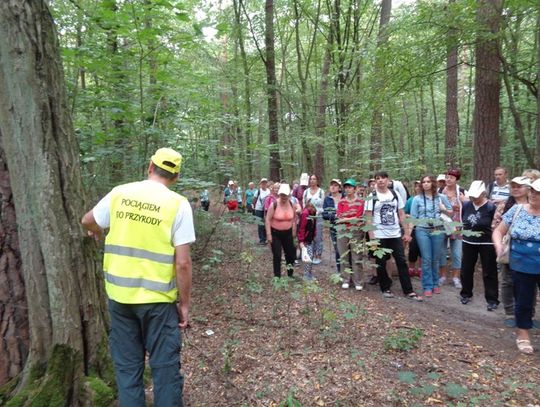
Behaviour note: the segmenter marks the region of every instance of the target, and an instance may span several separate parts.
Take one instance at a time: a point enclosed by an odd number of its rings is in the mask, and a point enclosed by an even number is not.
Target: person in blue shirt
[[[515,304],[514,309],[517,329],[516,334],[516,343],[519,351],[526,354],[532,354],[534,350],[530,342],[529,331],[533,325],[532,319],[537,286],[540,289],[540,178],[531,184],[528,200],[526,204],[515,205],[502,216],[502,221],[493,233],[492,237],[496,252],[499,257],[503,251],[502,238],[510,230],[511,237],[509,263],[512,274],[514,285]]]
[[[446,196],[438,193],[436,180],[434,176],[427,175],[421,178],[421,193],[415,196],[412,202],[411,211],[411,217],[419,221],[415,228],[415,235],[422,258],[422,284],[425,297],[432,297],[433,293],[440,294],[441,290],[439,284],[439,260],[443,249],[444,235],[444,225],[440,218],[442,213],[448,215],[452,215],[452,207]]]

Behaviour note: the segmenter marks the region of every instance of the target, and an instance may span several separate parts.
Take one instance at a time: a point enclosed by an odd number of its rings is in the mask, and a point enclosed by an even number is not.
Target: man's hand
[[[98,241],[102,239],[103,237],[103,230],[101,229],[99,230],[88,230],[87,233],[88,236],[94,238],[95,241]]]
[[[180,329],[186,329],[188,326],[189,318],[188,320],[189,309],[187,305],[181,305],[178,301],[177,306],[177,310],[179,318],[179,324],[178,324]]]
[[[412,239],[411,235],[409,234],[404,234],[402,238],[402,239],[405,243],[409,243]]]

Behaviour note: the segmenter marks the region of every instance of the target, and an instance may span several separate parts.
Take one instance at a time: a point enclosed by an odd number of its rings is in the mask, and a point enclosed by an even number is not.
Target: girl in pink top
[[[273,272],[275,277],[281,277],[281,266],[282,248],[285,253],[286,267],[288,276],[292,278],[294,267],[294,262],[296,258],[296,250],[293,237],[296,233],[296,211],[290,199],[290,188],[288,184],[281,184],[278,191],[278,199],[268,207],[265,224],[267,240],[271,247],[273,255]]]
[[[364,213],[364,200],[358,198],[356,194],[356,183],[354,179],[348,179],[344,184],[345,196],[339,201],[336,214],[338,227],[338,250],[341,256],[342,289],[348,289],[351,278],[357,291],[363,290],[363,267],[361,261],[361,245],[364,238],[364,232],[360,229],[363,224],[362,217]]]

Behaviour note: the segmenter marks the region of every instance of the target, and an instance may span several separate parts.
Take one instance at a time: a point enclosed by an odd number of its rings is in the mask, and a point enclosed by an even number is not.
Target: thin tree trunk
[[[459,131],[458,96],[458,48],[454,43],[457,29],[451,28],[448,35],[450,44],[447,48],[446,71],[446,108],[445,131],[445,162],[447,167],[452,168],[456,167],[457,163],[457,155]],[[449,4],[451,7],[455,0],[449,0]]]
[[[374,108],[372,116],[371,133],[370,158],[370,169],[375,170],[379,168],[381,163],[382,149],[382,107],[383,103],[381,93],[383,89],[383,84],[379,81],[374,88]],[[391,16],[392,0],[382,0],[381,5],[381,12],[379,30],[377,42],[377,46],[378,52],[388,40],[388,34],[386,28]],[[383,71],[382,60],[379,54],[376,58],[375,65],[378,76],[384,76]]]
[[[87,372],[100,376],[111,366],[106,365],[106,314],[101,280],[98,276],[97,253],[94,242],[84,238],[79,222],[83,209],[83,190],[80,171],[79,152],[67,106],[64,78],[53,21],[44,1],[3,0],[0,4],[0,114],[1,149],[4,155],[9,173],[17,222],[23,275],[27,298],[30,339],[29,352],[18,390],[23,390],[31,375],[33,380],[48,372],[32,384],[34,390],[32,397],[42,397],[43,405],[49,405],[50,396],[63,397],[67,406],[82,403],[83,380]],[[29,393],[21,393],[20,398],[28,397]],[[16,183],[10,177],[16,173]]]
[[[272,180],[278,181],[281,177],[281,168],[279,148],[278,112],[277,97],[277,87],[275,68],[274,30],[274,0],[265,0],[265,41],[266,53],[265,64],[267,80],[268,119],[269,137],[269,150],[270,154],[269,165],[269,175]]]
[[[331,62],[331,56],[332,38],[330,36],[323,62],[317,107],[316,121],[315,126],[316,143],[316,148],[314,172],[321,183],[325,172],[324,153],[324,143],[326,128],[326,111],[328,100],[328,91],[329,73]]]

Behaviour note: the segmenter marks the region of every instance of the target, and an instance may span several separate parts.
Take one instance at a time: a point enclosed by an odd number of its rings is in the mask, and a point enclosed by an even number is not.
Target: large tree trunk
[[[26,292],[30,338],[28,355],[18,389],[41,377],[40,381],[32,385],[33,392],[26,397],[36,397],[39,392],[46,406],[51,397],[62,397],[68,405],[79,405],[82,399],[80,392],[85,374],[102,375],[109,369],[106,347],[106,318],[101,279],[97,269],[95,243],[85,238],[78,221],[83,212],[83,189],[81,179],[78,148],[66,103],[64,76],[60,60],[56,34],[51,16],[44,1],[32,0],[5,0],[0,3],[0,115],[1,148],[5,157],[17,220],[23,276]]]
[[[479,27],[479,32],[476,44],[475,111],[474,122],[474,178],[486,181],[491,180],[493,171],[500,163],[500,138],[499,134],[500,104],[499,100],[500,94],[500,62],[498,52],[498,40],[492,36],[497,33],[499,28],[501,8],[501,0],[478,0],[477,20]]]
[[[274,29],[274,24],[273,20],[274,12],[274,0],[266,0],[265,9],[265,40],[266,54],[265,63],[267,79],[268,118],[270,151],[269,168],[269,175],[272,180],[279,181],[281,177],[280,171],[281,167],[280,159],[279,146],[278,117],[277,94],[277,85],[275,69]]]
[[[376,170],[380,169],[382,153],[382,114],[383,96],[381,95],[383,86],[380,79],[374,90],[374,106],[372,118],[371,131],[370,160],[370,170]],[[379,30],[377,42],[378,52],[388,40],[388,34],[386,28],[391,16],[392,0],[382,0],[381,5],[381,10]],[[375,63],[375,67],[378,77],[384,77],[382,57],[377,55]]]
[[[330,37],[325,55],[321,75],[321,81],[319,91],[315,127],[316,143],[316,147],[314,168],[314,172],[317,176],[320,184],[321,183],[325,172],[324,153],[324,143],[326,127],[326,109],[328,102],[328,80],[331,61],[331,56],[332,38]]]
[[[445,132],[445,165],[451,168],[457,166],[457,153],[459,129],[458,100],[458,50],[456,45],[454,45],[456,32],[456,29],[450,29],[449,34],[450,44],[447,49],[446,72],[446,109]],[[449,0],[450,7],[456,0]]]
[[[24,281],[21,270],[21,263],[15,211],[7,166],[4,151],[0,147],[0,322],[0,361],[0,385],[17,376],[21,372],[28,353],[29,340],[27,306],[25,295]],[[0,130],[0,146],[2,143],[2,134]]]

